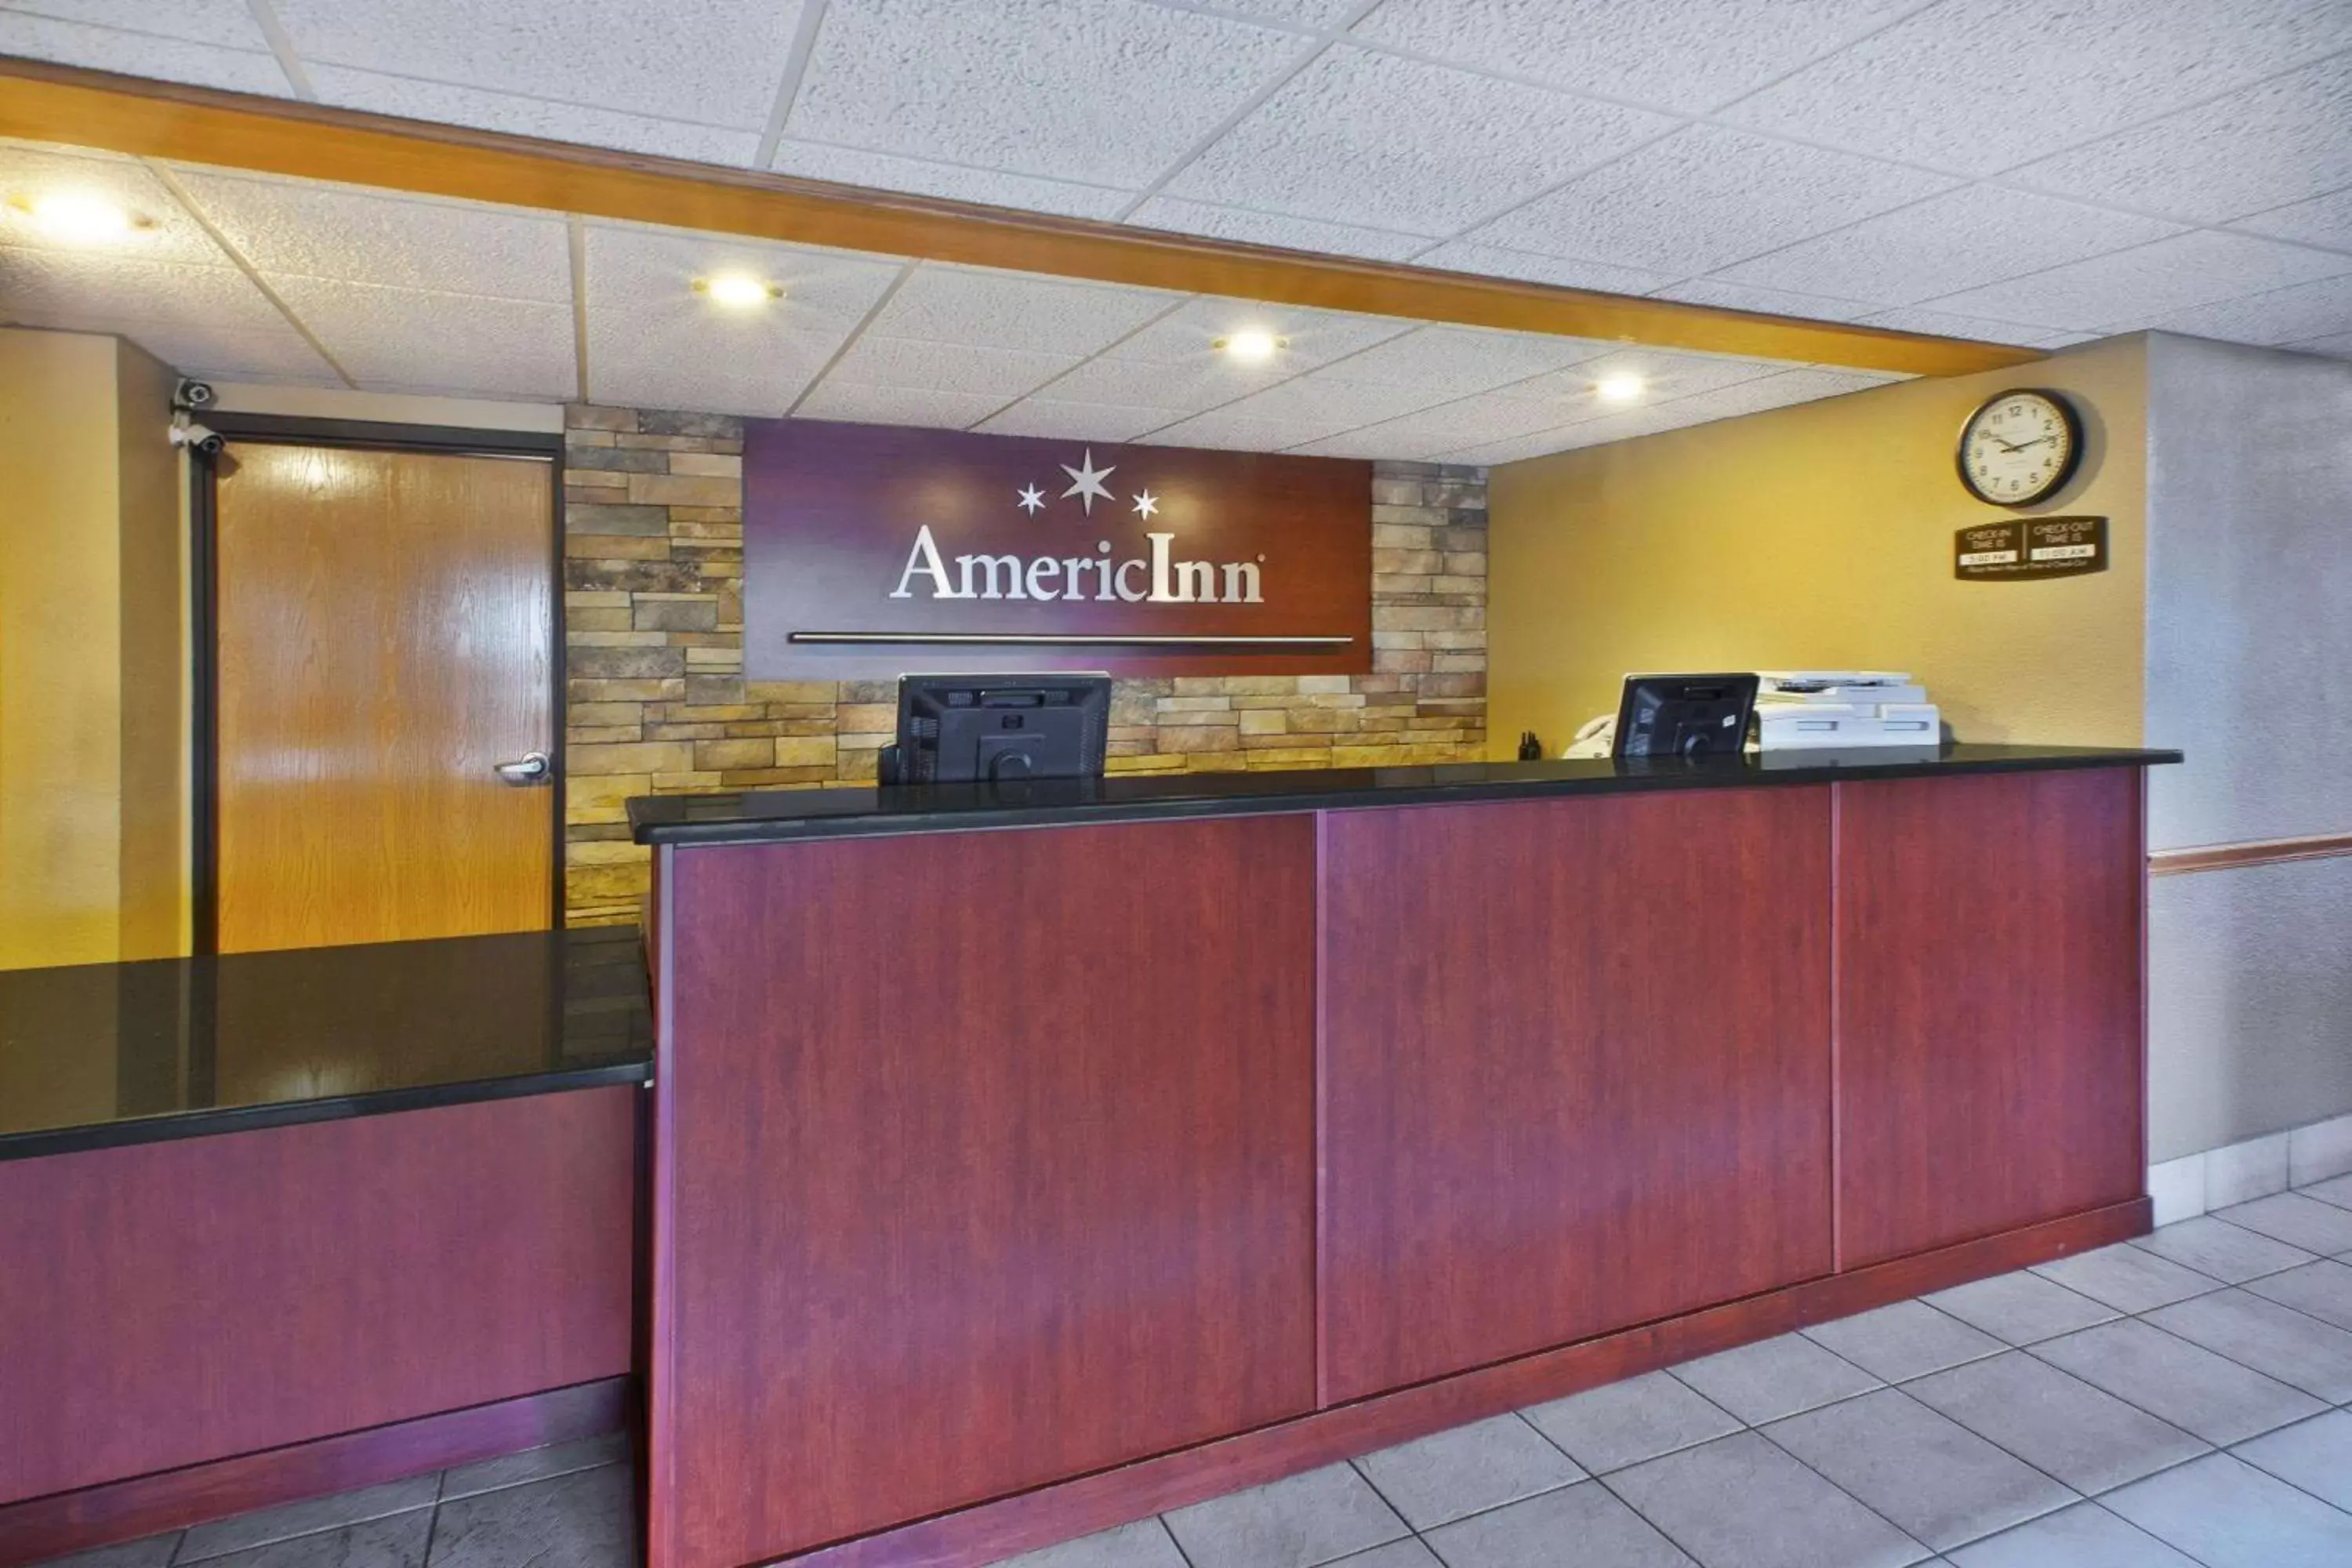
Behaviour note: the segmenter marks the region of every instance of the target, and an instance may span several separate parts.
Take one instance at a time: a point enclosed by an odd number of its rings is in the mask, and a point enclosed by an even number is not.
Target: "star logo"
[[[1093,467],[1090,447],[1086,449],[1080,468],[1059,465],[1074,482],[1062,495],[1064,499],[1078,497],[1087,513],[1090,517],[1092,500],[1098,497],[1108,501],[1114,498],[1101,481],[1116,470],[1114,466],[1097,469]]]
[[[1033,484],[1023,489],[1018,494],[1016,504],[1032,517],[1045,504],[1045,499],[1040,489]]]
[[[1147,521],[1153,517],[1158,509],[1159,501],[1147,488],[1132,498],[1133,510],[1143,519]]]

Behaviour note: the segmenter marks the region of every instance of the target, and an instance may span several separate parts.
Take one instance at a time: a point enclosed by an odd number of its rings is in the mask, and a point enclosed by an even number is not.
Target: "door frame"
[[[549,544],[551,566],[550,752],[552,793],[550,926],[559,931],[564,924],[566,654],[563,544],[563,437],[561,432],[509,431],[327,418],[206,411],[203,423],[226,439],[284,445],[543,459],[551,465]],[[217,516],[218,454],[189,447],[192,845],[191,849],[192,952],[202,956],[217,952],[218,841],[217,801],[218,730]]]

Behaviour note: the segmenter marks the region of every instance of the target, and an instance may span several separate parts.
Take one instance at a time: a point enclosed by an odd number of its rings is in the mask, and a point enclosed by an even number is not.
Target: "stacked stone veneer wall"
[[[567,916],[574,925],[635,920],[647,882],[646,855],[628,841],[622,804],[632,795],[869,780],[894,723],[892,682],[745,681],[742,670],[741,421],[712,415],[580,406],[568,411],[565,468]],[[1485,754],[1486,535],[1483,469],[1421,464],[1376,464],[1366,519],[1373,537],[1373,672],[1366,676],[1167,678],[1117,682],[1108,746],[1113,772],[1211,771],[1475,760]]]

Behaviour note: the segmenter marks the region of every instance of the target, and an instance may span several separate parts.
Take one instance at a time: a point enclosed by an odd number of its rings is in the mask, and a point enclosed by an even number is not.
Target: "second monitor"
[[[1071,675],[908,675],[899,679],[896,743],[883,750],[877,773],[882,784],[1008,783],[1032,779],[1096,777],[1104,772],[1110,689],[1108,674]]]

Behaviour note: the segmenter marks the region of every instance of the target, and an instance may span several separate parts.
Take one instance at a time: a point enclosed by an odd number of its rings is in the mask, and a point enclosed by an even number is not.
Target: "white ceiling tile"
[[[333,66],[311,64],[307,70],[323,102],[406,118],[727,165],[747,165],[755,158],[760,132],[755,129],[726,128]]]
[[[1703,273],[1949,189],[1958,182],[1869,159],[1719,128],[1695,124],[1580,177],[1474,232],[1469,237],[1525,250],[1552,253],[1661,271]]]
[[[228,29],[210,43],[162,36],[168,25],[142,24],[147,30],[131,31],[29,15],[13,6],[0,11],[0,52],[119,73],[239,91],[289,96],[289,83],[248,15],[231,19]],[[99,13],[131,10],[128,6],[98,5],[76,8]],[[141,16],[159,6],[143,3],[136,8]]]
[[[1255,388],[1319,365],[1406,331],[1419,323],[1402,320],[1206,296],[1192,301],[1106,351],[1110,358],[1150,362],[1162,366],[1211,369],[1227,378],[1218,384]],[[1249,331],[1267,331],[1284,339],[1286,345],[1272,363],[1256,366],[1235,364],[1213,346],[1216,340]],[[1157,401],[1108,398],[1111,401]]]
[[[1674,281],[1677,272],[1659,272],[1578,259],[1539,255],[1455,239],[1429,249],[1412,258],[1415,266],[1517,279],[1573,289],[1632,295],[1650,294]]]
[[[1387,431],[1387,426],[1374,426],[1363,431],[1353,431],[1318,440],[1300,444],[1286,449],[1296,455],[1347,458],[1410,461],[1426,460],[1433,456],[1433,449]]]
[[[2153,328],[2233,342],[2261,345],[2293,344],[2352,330],[2352,277],[2339,277],[2194,308],[2147,323]]]
[[[177,176],[209,221],[264,275],[289,274],[562,304],[571,300],[570,268],[565,222],[559,215],[408,197],[308,181],[234,176],[182,168]]]
[[[1693,279],[1655,290],[1658,299],[1812,321],[1844,322],[1857,321],[1880,308],[1876,304],[1815,294],[1728,282],[1719,279]]]
[[[1364,0],[1200,0],[1203,7],[1249,18],[1309,28],[1327,28],[1337,26],[1361,5]]]
[[[1541,79],[1561,87],[1689,111],[1704,111],[1772,79],[1899,14],[1916,0],[1817,0],[1799,5],[1780,0],[1388,0],[1353,30],[1357,36],[1485,69]]]
[[[1167,194],[1349,224],[1443,237],[1624,150],[1674,123],[1662,116],[1473,75],[1453,68],[1337,44],[1293,79],[1168,183]]]
[[[311,67],[335,67],[666,119],[674,118],[759,132],[770,117],[801,8],[801,0],[694,0],[691,5],[647,5],[636,0],[572,0],[551,6],[487,3],[478,0],[274,0],[277,13],[299,58]]]
[[[1790,368],[1785,362],[1696,353],[1643,347],[1620,347],[1606,355],[1509,388],[1510,395],[1554,399],[1560,410],[1559,423],[1609,415],[1619,406],[1601,400],[1597,389],[1602,380],[1627,375],[1638,377],[1643,384],[1642,407],[1774,374]]]
[[[1162,196],[1145,201],[1127,221],[1137,226],[1309,252],[1401,262],[1429,245],[1428,237],[1219,205]]]
[[[1975,0],[1933,5],[1772,85],[1723,111],[1730,121],[1808,140],[1963,173],[1993,174],[2336,50],[2352,46],[2352,7],[2305,0],[2074,0],[2061,8],[2038,0]]]
[[[858,336],[827,375],[826,382],[978,395],[994,397],[992,408],[1032,392],[1078,363],[1079,356],[885,337],[868,331]]]
[[[866,329],[877,336],[1081,356],[1095,353],[1182,301],[1185,296],[1164,291],[1048,278],[1010,271],[928,264],[915,269]]]
[[[778,174],[1022,210],[1098,219],[1111,219],[1132,199],[1131,193],[1116,188],[966,166],[787,138],[780,143],[771,167]]]
[[[730,331],[745,323],[772,322],[784,327],[835,326],[845,333],[864,319],[906,267],[900,259],[734,237],[593,222],[585,227],[586,297],[591,321],[607,310],[649,314],[682,331],[694,331],[696,323],[726,323]],[[784,289],[784,297],[771,309],[743,316],[726,311],[694,294],[695,280],[740,270]],[[713,344],[745,341],[734,335],[709,339]]]
[[[794,413],[799,418],[962,429],[991,414],[1003,401],[993,395],[845,384],[830,380],[814,390]]]
[[[1275,452],[1328,437],[1335,433],[1325,426],[1257,418],[1228,410],[1213,410],[1140,437],[1140,444]]]
[[[88,249],[48,237],[17,205],[54,195],[87,194],[106,198],[152,226],[141,228],[113,248],[115,254],[151,261],[226,267],[234,263],[144,166],[128,159],[66,153],[17,142],[0,142],[0,245],[73,253]]]
[[[1296,378],[1242,399],[1228,406],[1234,414],[1268,422],[1311,426],[1329,434],[1390,419],[1441,401],[1443,394],[1400,384],[1362,383],[1340,379],[1329,371]]]
[[[2352,257],[2264,239],[2212,231],[2195,232],[1933,300],[1933,308],[2069,330],[2121,330],[2191,307],[2352,272]]]
[[[230,381],[341,388],[347,384],[290,325],[272,334],[224,331],[201,322],[173,325],[141,324],[122,334],[185,376],[210,381]]]
[[[1719,275],[1725,280],[1897,305],[1910,304],[2179,233],[2178,225],[1985,185],[1970,185],[1731,267]]]
[[[2073,333],[2048,328],[1952,312],[1937,308],[1906,307],[1869,313],[1858,319],[1864,324],[1927,335],[2032,347],[2055,346],[2061,340],[2074,340]]]
[[[1114,0],[832,0],[786,124],[787,134],[817,142],[1125,189],[1140,189],[1311,46],[1297,36],[1228,18]]]
[[[678,298],[636,309],[591,307],[587,321],[588,390],[591,401],[610,405],[667,408],[769,417],[782,416],[790,408],[846,341],[852,323],[780,309],[740,317],[694,300]]]
[[[1557,429],[1435,453],[1434,460],[1449,463],[1465,463],[1489,467],[1542,457],[1563,449],[1571,438],[1570,430]]]
[[[1599,357],[1619,346],[1613,343],[1539,333],[1486,331],[1467,327],[1425,326],[1380,342],[1309,378],[1310,382],[1328,375],[1359,383],[1377,383],[1422,391],[1429,403],[1497,387]]]
[[[1084,362],[1040,390],[1055,402],[1174,409],[1180,415],[1188,415],[1227,403],[1284,379],[1292,373],[1279,365],[1241,366],[1207,355],[1181,364],[1117,356],[1115,353]]]
[[[2233,226],[2240,230],[2352,252],[2352,189],[2345,189],[2305,202],[2288,205],[2241,219]]]
[[[1872,373],[1815,367],[1801,367],[1718,388],[1662,405],[1659,411],[1675,415],[1674,426],[1740,416],[1868,390],[1908,378]]]
[[[159,5],[151,0],[5,0],[0,10],[265,54],[269,47],[246,0],[177,0],[172,5]]]
[[[1559,427],[1582,411],[1580,396],[1565,389],[1556,389],[1549,395],[1518,395],[1507,391],[1476,395],[1435,407],[1349,433],[1398,450],[1435,451],[1485,444]]]
[[[2352,54],[2347,54],[2017,170],[2017,178],[2038,188],[2210,222],[2228,220],[2352,185]],[[2352,18],[2352,5],[2330,7]]]
[[[235,268],[162,261],[115,252],[46,250],[0,247],[0,312],[21,324],[99,331],[126,331],[129,323],[218,323],[223,329],[265,332],[287,328],[284,318],[246,275]]]
[[[1123,443],[1183,417],[1185,410],[1072,402],[1030,397],[992,416],[975,428],[988,433]]]
[[[2331,357],[2352,359],[2352,331],[2347,331],[2290,345],[2297,351],[2320,354]]]
[[[286,277],[271,280],[279,296],[356,384],[369,390],[424,390],[560,400],[576,395],[577,382],[572,311],[565,306],[375,286],[315,278]]]

